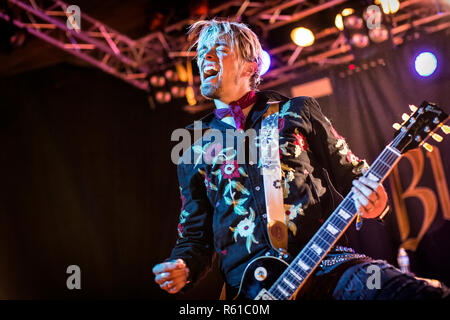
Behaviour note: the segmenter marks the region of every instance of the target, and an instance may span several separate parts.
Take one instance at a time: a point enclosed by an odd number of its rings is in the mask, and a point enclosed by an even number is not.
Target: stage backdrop
[[[159,289],[153,282],[152,266],[167,257],[176,240],[176,228],[180,206],[176,169],[170,158],[171,149],[175,143],[170,141],[172,131],[188,124],[204,114],[188,115],[175,105],[150,110],[144,93],[98,70],[67,65],[60,65],[0,80],[0,171],[0,299],[36,299],[55,298],[72,299],[95,298],[194,299],[217,299],[222,284],[215,263],[212,271],[198,287],[183,295],[173,297]],[[412,271],[423,277],[441,278],[450,286],[450,249],[450,224],[448,210],[448,194],[438,193],[449,180],[449,139],[439,145],[439,153],[427,154],[417,152],[402,160],[397,181],[395,204],[391,195],[391,210],[384,225],[367,221],[358,233],[352,227],[346,235],[356,250],[396,264],[397,249],[403,243],[409,250]],[[414,78],[411,73],[410,52],[404,47],[384,57],[386,65],[341,78],[337,69],[326,73],[332,80],[334,95],[319,99],[324,111],[347,140],[355,153],[371,162],[393,136],[392,122],[398,122],[410,103],[419,104],[424,98],[436,102],[449,111],[449,76],[442,64],[440,74],[428,80]],[[81,268],[81,290],[69,290],[66,285],[67,267],[75,264]],[[449,52],[446,42],[434,43],[442,53]],[[391,185],[388,181],[384,184],[391,191]],[[405,210],[401,209],[403,198]],[[279,88],[286,92],[289,88]]]

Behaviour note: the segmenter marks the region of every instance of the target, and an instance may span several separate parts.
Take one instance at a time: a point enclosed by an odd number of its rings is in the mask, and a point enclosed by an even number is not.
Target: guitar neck
[[[297,256],[290,265],[269,290],[270,294],[277,299],[282,300],[286,300],[291,298],[305,282],[338,240],[355,218],[357,211],[352,197],[354,192],[350,192],[322,225],[316,233]],[[376,179],[380,184],[388,176],[391,170],[400,159],[401,153],[396,149],[388,145],[374,162],[368,171],[364,175]]]

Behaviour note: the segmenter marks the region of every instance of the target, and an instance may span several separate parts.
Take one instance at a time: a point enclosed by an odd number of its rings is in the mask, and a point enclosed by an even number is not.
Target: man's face
[[[249,77],[244,75],[244,66],[240,59],[238,59],[238,54],[235,50],[236,46],[232,48],[226,40],[218,39],[210,46],[199,43],[198,56],[198,64],[201,80],[201,94],[207,98],[223,100],[226,96],[232,96],[241,85],[248,85]]]

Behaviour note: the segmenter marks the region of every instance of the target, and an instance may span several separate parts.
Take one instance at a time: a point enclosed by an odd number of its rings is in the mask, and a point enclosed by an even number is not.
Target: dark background
[[[188,114],[178,105],[170,105],[150,110],[145,93],[97,69],[57,61],[55,65],[2,75],[0,82],[0,299],[90,298],[199,299],[217,299],[222,282],[215,267],[200,285],[184,295],[171,296],[158,288],[153,281],[152,267],[166,258],[175,242],[180,204],[176,168],[169,157],[175,142],[170,141],[172,130],[186,126],[209,111]],[[408,104],[419,104],[426,99],[437,103],[450,112],[449,42],[440,35],[408,44],[378,56],[386,64],[348,75],[346,67],[299,74],[299,83],[328,75],[333,85],[333,95],[318,99],[324,111],[340,134],[345,136],[355,154],[371,163],[393,136],[392,122],[401,122],[401,113],[409,113]],[[440,204],[435,219],[415,252],[410,252],[411,270],[421,277],[439,278],[450,286],[450,221],[444,220]],[[361,231],[355,232],[353,227],[346,233],[352,245],[357,251],[395,263],[400,239],[394,209],[387,216],[384,226],[367,220]],[[425,47],[439,53],[439,68],[435,75],[427,79],[419,79],[412,71],[414,53]],[[422,221],[422,207],[417,199],[407,199],[408,213],[411,217],[411,238],[418,234]],[[66,287],[66,267],[73,264],[79,265],[82,273],[82,289],[69,291]],[[449,182],[449,139],[438,145]],[[437,191],[427,159],[421,185]],[[408,162],[403,159],[400,165],[403,186],[407,187],[412,176]],[[290,86],[275,88],[290,96]],[[60,52],[55,48],[47,48],[44,56]],[[14,66],[7,67],[3,59],[2,70],[12,70]]]

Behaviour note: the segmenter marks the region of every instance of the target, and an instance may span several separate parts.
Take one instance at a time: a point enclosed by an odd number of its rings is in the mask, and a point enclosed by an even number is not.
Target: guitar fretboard
[[[350,192],[333,212],[293,261],[290,265],[268,291],[275,299],[284,300],[290,299],[319,264],[351,223],[355,217],[357,212],[353,199],[353,192]],[[365,175],[375,179],[380,183],[386,178],[390,171],[398,161],[401,156],[400,152],[391,146],[387,146],[375,161]]]

